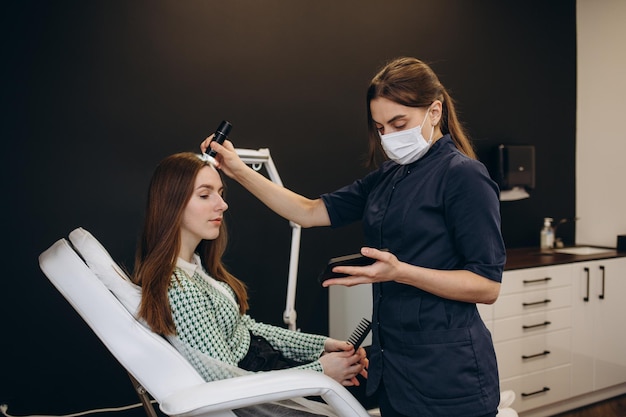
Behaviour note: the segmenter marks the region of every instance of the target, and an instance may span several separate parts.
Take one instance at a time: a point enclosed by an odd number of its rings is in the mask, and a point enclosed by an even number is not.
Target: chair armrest
[[[161,401],[160,408],[165,414],[172,416],[198,416],[214,412],[229,410],[276,401],[305,396],[321,396],[338,416],[367,417],[368,413],[356,399],[341,385],[329,377],[321,373],[309,370],[288,369],[279,371],[261,372],[234,378],[204,383],[170,395]]]

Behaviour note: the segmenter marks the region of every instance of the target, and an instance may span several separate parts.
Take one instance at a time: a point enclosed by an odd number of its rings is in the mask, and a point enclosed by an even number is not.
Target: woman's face
[[[193,192],[184,210],[181,228],[181,237],[184,244],[188,244],[194,249],[201,240],[212,240],[218,238],[223,218],[223,213],[227,210],[228,206],[222,197],[223,193],[223,185],[220,177],[217,171],[213,168],[209,166],[204,166],[198,173],[195,180]]]
[[[422,125],[427,114],[428,107],[410,107],[399,104],[386,98],[378,97],[370,101],[370,109],[373,121],[377,129],[380,134],[387,134],[413,128]],[[431,126],[428,119],[423,126],[424,131],[430,131]]]

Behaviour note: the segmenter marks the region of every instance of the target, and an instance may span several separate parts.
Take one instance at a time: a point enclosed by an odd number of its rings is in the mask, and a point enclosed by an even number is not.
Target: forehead
[[[202,187],[210,187],[216,190],[223,188],[222,181],[218,172],[212,166],[206,165],[200,169],[196,177],[194,185],[194,189]]]
[[[419,108],[411,107],[397,103],[386,98],[378,97],[370,101],[370,110],[374,121],[378,123],[385,123],[391,121],[391,120],[400,116],[405,116],[409,117],[419,112]]]

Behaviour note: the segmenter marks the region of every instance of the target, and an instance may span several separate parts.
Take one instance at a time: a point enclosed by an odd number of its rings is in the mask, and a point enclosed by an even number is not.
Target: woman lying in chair
[[[246,285],[228,272],[221,259],[226,248],[227,238],[223,215],[228,207],[223,195],[223,184],[219,173],[209,164],[193,153],[179,153],[167,157],[157,166],[150,183],[143,230],[136,254],[133,280],[142,287],[142,298],[139,315],[155,332],[184,344],[183,354],[197,351],[225,363],[250,371],[265,371],[296,367],[323,372],[345,386],[358,385],[357,374],[366,375],[367,360],[363,347],[355,351],[350,343],[319,335],[308,334],[257,322],[246,314],[248,303]],[[203,375],[207,380],[212,375]]]

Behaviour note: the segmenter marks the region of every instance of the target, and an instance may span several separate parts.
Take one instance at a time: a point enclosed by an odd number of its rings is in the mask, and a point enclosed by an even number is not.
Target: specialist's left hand
[[[376,260],[373,264],[366,266],[338,266],[333,268],[333,272],[347,274],[347,277],[329,279],[323,282],[322,286],[327,287],[334,285],[341,285],[349,287],[361,284],[369,284],[379,282],[392,281],[399,270],[402,263],[390,252],[368,247],[363,247],[360,254]]]

